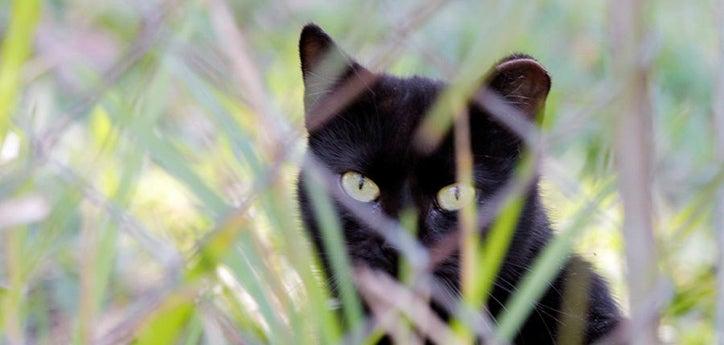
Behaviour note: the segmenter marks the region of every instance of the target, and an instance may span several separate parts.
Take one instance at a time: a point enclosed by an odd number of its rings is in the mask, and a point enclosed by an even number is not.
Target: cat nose
[[[409,182],[405,182],[402,188],[401,187],[400,198],[400,205],[402,209],[410,208],[415,206],[414,199],[412,192],[412,189]]]
[[[410,209],[415,207],[412,191],[409,182],[405,182],[397,192],[383,195],[380,201],[381,208],[385,213],[391,217],[396,218],[406,209]]]

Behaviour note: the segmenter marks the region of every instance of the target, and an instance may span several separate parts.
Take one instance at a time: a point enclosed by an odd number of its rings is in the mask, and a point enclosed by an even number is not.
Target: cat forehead
[[[443,82],[428,78],[419,76],[406,77],[404,78],[392,76],[383,76],[379,81],[372,89],[372,93],[382,93],[376,96],[382,98],[381,101],[398,101],[391,104],[404,105],[423,106],[432,103],[439,93],[441,89],[446,86]]]
[[[414,146],[416,130],[439,94],[446,85],[442,82],[422,77],[414,77],[402,78],[390,76],[383,76],[357,99],[318,130],[310,133],[310,147],[328,163],[347,167],[358,166],[362,169],[382,166],[388,169],[402,168],[419,159]],[[439,151],[447,151],[442,146]],[[447,157],[450,153],[442,155]]]
[[[355,103],[348,111],[354,118],[347,119],[352,121],[369,122],[394,129],[398,136],[407,134],[416,127],[432,105],[443,87],[444,83],[428,78],[416,76],[404,78],[384,75]]]
[[[383,75],[376,82],[361,93],[358,98],[349,104],[323,127],[320,132],[327,132],[346,133],[346,139],[355,139],[376,142],[380,144],[393,141],[400,143],[410,139],[445,84],[431,79],[417,76],[405,78]]]

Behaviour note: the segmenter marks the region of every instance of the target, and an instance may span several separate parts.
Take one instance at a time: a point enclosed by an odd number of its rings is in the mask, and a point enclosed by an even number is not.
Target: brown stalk
[[[364,268],[357,268],[354,273],[355,282],[364,298],[403,313],[416,327],[423,335],[438,344],[454,344],[458,343],[455,336],[447,326],[431,309],[428,304],[422,300],[409,289],[401,285],[388,276],[383,273],[377,272]]]

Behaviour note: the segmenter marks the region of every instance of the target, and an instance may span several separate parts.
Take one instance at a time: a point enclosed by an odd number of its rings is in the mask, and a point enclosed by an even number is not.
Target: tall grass
[[[531,1],[374,1],[370,2],[282,1],[49,1],[13,0],[0,3],[0,342],[12,344],[92,343],[189,344],[371,344],[385,332],[401,343],[418,343],[424,335],[440,343],[469,343],[475,334],[490,343],[509,343],[568,254],[575,251],[592,262],[612,286],[617,299],[631,317],[630,327],[603,341],[631,337],[640,343],[709,344],[724,337],[714,323],[722,290],[720,248],[716,242],[723,184],[721,98],[713,93],[717,79],[721,90],[721,18],[714,17],[715,1],[681,2],[535,0]],[[540,127],[515,119],[500,119],[524,137],[529,149],[515,177],[489,205],[463,210],[463,228],[430,253],[414,240],[414,217],[382,218],[351,202],[344,209],[387,236],[406,260],[401,281],[349,265],[335,206],[334,177],[312,156],[304,156],[303,93],[297,50],[299,30],[310,20],[322,25],[350,53],[372,68],[403,75],[420,74],[450,80],[451,86],[430,112],[419,134],[419,144],[432,145],[449,129],[466,143],[464,103],[493,62],[510,52],[523,51],[538,57],[553,77],[553,89]],[[482,310],[520,213],[522,192],[536,171],[542,175],[541,186],[558,235],[535,262],[499,318],[493,320]],[[325,252],[338,279],[334,287],[326,284],[320,259],[303,231],[296,202],[296,176],[301,166],[309,167],[308,191],[324,235]],[[464,267],[462,303],[451,297],[429,272],[436,261],[462,247]],[[469,150],[458,144],[458,179],[471,179]],[[430,299],[450,309],[456,319],[448,326],[425,306]],[[491,234],[479,242],[475,227],[490,223]],[[574,344],[579,338],[573,325],[565,339]],[[371,308],[371,315],[362,314],[360,297]],[[495,99],[477,99],[484,105],[496,104]]]

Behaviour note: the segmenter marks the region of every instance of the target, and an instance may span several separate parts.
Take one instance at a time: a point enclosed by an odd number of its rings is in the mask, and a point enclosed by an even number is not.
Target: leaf
[[[178,294],[171,294],[162,304],[144,323],[142,328],[139,331],[135,340],[135,345],[174,344],[184,332],[195,311],[195,304],[185,296]]]
[[[11,121],[10,117],[16,105],[18,97],[18,91],[22,89],[21,84],[22,67],[30,52],[31,45],[34,41],[33,37],[40,14],[40,0],[14,0],[12,4],[12,11],[10,23],[0,51],[0,149]]]

